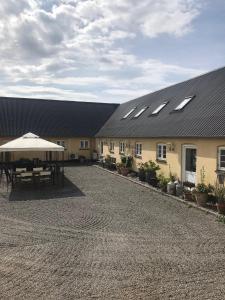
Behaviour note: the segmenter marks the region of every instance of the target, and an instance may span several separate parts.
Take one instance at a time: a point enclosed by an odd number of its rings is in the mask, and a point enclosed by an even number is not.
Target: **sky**
[[[34,98],[115,103],[121,103],[138,97],[218,68],[225,67],[225,0],[219,0],[47,0],[9,0],[0,2],[0,61],[1,65],[0,80],[0,96],[10,96]]]

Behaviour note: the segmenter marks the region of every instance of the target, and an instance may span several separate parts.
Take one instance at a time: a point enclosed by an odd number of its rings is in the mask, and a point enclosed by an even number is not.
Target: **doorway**
[[[184,145],[183,148],[183,152],[182,171],[182,180],[190,182],[194,184],[196,183],[196,162],[197,150],[196,146],[192,145]]]

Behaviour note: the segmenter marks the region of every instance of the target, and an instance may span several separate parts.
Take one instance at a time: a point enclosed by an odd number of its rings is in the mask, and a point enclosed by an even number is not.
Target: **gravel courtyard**
[[[225,225],[217,222],[214,217],[184,205],[172,199],[154,192],[92,166],[83,167],[67,167],[65,172],[70,184],[63,192],[56,189],[49,194],[42,190],[33,195],[29,192],[25,195],[9,195],[1,191],[0,207],[0,299],[144,299],[225,299]]]

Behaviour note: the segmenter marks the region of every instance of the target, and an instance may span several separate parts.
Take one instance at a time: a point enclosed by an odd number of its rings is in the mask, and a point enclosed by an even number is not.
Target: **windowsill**
[[[167,164],[167,161],[162,159],[156,159],[156,160],[158,163]]]
[[[142,159],[142,156],[140,155],[135,155],[135,158],[140,159]]]
[[[123,152],[119,152],[120,155],[125,155],[125,153]]]
[[[90,148],[81,148],[78,150],[90,150]]]
[[[225,169],[219,169],[215,170],[216,173],[219,174],[225,174]]]
[[[108,151],[112,154],[114,154],[114,151]]]

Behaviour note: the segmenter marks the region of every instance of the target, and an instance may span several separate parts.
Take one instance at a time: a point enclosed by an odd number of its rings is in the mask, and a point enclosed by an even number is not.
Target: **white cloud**
[[[149,58],[144,60],[135,53],[131,53],[126,47],[118,44],[127,41],[135,41],[136,37],[155,38],[163,34],[172,35],[176,37],[186,34],[191,30],[192,21],[199,13],[199,8],[194,0],[144,0],[140,1],[132,0],[51,0],[47,1],[41,0],[7,0],[0,6],[0,45],[2,93],[10,95],[40,95],[44,97],[62,98],[77,99],[78,95],[82,99],[110,101],[117,95],[119,99],[140,95],[145,91],[150,91],[168,84],[168,76],[172,74],[182,78],[197,75],[200,71],[193,70],[167,64]]]

